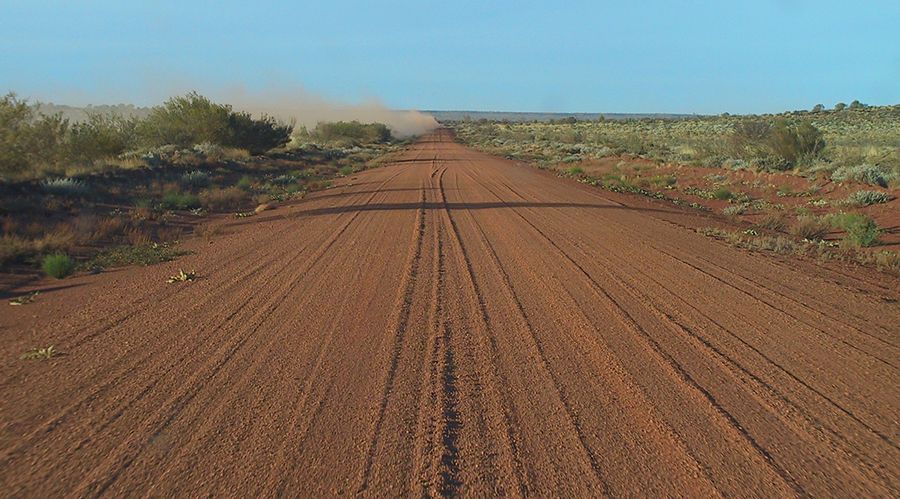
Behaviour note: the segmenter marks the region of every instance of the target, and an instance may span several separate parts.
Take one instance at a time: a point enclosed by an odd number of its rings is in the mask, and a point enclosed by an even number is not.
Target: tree
[[[840,111],[844,110],[847,106],[846,104],[842,102],[837,102],[839,103],[835,104],[834,109],[836,111]]]
[[[816,104],[812,109],[811,111],[814,113],[819,113],[824,111],[824,105],[820,104]]]
[[[866,106],[859,101],[857,100],[853,100],[849,106],[849,109],[854,110],[861,109]]]

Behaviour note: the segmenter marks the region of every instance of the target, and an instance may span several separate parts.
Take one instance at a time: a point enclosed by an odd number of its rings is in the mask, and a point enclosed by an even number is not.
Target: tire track
[[[477,316],[483,339],[487,342],[491,359],[496,359],[498,355],[498,349],[496,340],[490,332],[490,324],[483,296],[475,281],[470,258],[463,245],[458,228],[451,214],[447,201],[443,180],[444,170],[437,176],[440,200],[444,207],[442,213],[451,229],[448,233],[451,237],[451,245],[463,259],[465,281],[467,286],[471,291],[476,299],[478,310]],[[496,387],[498,404],[496,411],[501,415],[504,428],[503,436],[507,450],[507,456],[517,482],[517,489],[520,494],[526,494],[529,487],[528,474],[522,461],[518,455],[518,445],[512,429],[516,426],[508,394],[508,390],[500,372],[495,362],[491,360],[485,370],[490,375],[493,383],[487,385]]]
[[[763,457],[765,461],[788,486],[800,495],[805,495],[805,491],[787,471],[773,458],[771,453],[754,438],[741,424],[736,417],[723,406],[712,393],[695,380],[682,365],[663,349],[661,345],[648,333],[640,325],[630,313],[624,308],[622,304],[611,295],[598,283],[574,260],[566,253],[547,235],[514,208],[509,209],[524,221],[543,239],[551,246],[582,275],[593,284],[592,288],[596,292],[597,297],[615,306],[618,315],[623,325],[640,337],[644,339],[661,360],[666,363],[683,382],[701,395],[730,426],[753,448]]]
[[[412,249],[410,258],[407,264],[408,271],[405,275],[395,307],[398,312],[391,328],[392,345],[390,359],[376,418],[372,431],[360,484],[357,489],[358,494],[363,492],[367,489],[372,469],[376,448],[384,419],[386,408],[393,388],[395,375],[403,342],[405,337],[412,299],[413,290],[415,286],[422,249],[425,230],[425,191],[421,190],[420,207],[417,212],[413,237],[411,243]]]

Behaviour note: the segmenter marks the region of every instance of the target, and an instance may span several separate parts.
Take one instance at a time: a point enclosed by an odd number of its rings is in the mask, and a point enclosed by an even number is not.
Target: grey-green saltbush
[[[862,190],[853,193],[845,200],[846,204],[857,206],[867,206],[889,202],[893,197],[886,193],[878,191],[872,191]]]
[[[846,181],[854,181],[887,187],[888,183],[895,178],[895,174],[889,168],[870,164],[861,164],[854,166],[846,166],[838,168],[832,173],[831,177],[833,181],[841,182]]]
[[[88,188],[86,184],[79,180],[71,178],[57,178],[55,179],[47,179],[41,183],[42,189],[46,192],[52,194],[66,196],[82,196],[88,193]]]

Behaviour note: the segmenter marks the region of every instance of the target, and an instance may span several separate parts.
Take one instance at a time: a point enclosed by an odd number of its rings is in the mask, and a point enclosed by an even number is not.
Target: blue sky
[[[237,85],[256,93],[268,88],[303,88],[331,99],[353,102],[375,97],[394,108],[582,112],[771,112],[858,99],[869,104],[900,104],[900,1],[757,0],[683,1],[393,1],[254,2],[204,1],[0,1],[0,93],[11,89],[23,96],[72,104],[128,102],[153,105],[172,92],[194,89],[212,94]]]

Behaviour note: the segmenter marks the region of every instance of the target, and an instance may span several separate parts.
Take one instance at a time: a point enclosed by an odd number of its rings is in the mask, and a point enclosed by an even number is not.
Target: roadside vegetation
[[[761,229],[760,237],[775,237],[806,247],[804,241],[821,243],[821,252],[841,252],[844,257],[872,264],[875,253],[880,267],[890,267],[900,245],[900,236],[895,229],[900,220],[900,105],[873,107],[856,102],[829,110],[819,105],[812,111],[797,111],[772,115],[738,116],[726,115],[655,119],[579,121],[574,118],[547,122],[462,121],[451,123],[461,141],[483,150],[528,163],[603,189],[639,194],[725,216],[734,223]],[[740,236],[719,239],[745,242],[757,236],[740,232]]]
[[[312,130],[298,129],[267,116],[253,116],[195,93],[174,97],[140,117],[124,117],[113,114],[89,114],[85,121],[72,123],[58,115],[41,115],[37,106],[8,93],[0,102],[0,271],[39,269],[48,276],[61,278],[80,270],[98,271],[108,267],[131,264],[149,264],[169,260],[183,253],[174,244],[196,230],[207,232],[200,221],[212,213],[252,216],[274,207],[277,203],[304,196],[308,192],[329,187],[332,179],[378,165],[382,155],[403,146],[384,124],[351,122],[321,123]]]

